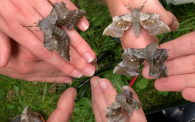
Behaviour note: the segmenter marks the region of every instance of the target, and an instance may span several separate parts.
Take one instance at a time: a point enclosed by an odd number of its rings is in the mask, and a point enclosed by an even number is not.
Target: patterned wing
[[[123,95],[126,96],[126,101],[133,109],[137,111],[138,110],[139,110],[142,105],[142,104],[134,99],[133,98],[133,93],[127,89],[123,91]]]
[[[86,12],[82,10],[77,9],[77,10],[68,11],[68,10],[65,3],[63,2],[59,3],[55,3],[55,4],[52,11],[51,10],[50,16],[53,16],[57,15],[58,17],[55,22],[54,24],[57,26],[64,26],[68,29],[72,29],[73,28],[77,25],[79,20],[82,18],[83,18],[83,17]]]
[[[111,104],[111,105],[107,107],[105,111],[106,113],[106,118],[108,118],[108,122],[124,122],[124,119],[121,112],[122,112],[122,110],[121,105],[117,102],[115,100],[115,102]]]
[[[123,36],[124,32],[124,30],[126,30],[131,26],[131,22],[132,18],[131,17],[131,13],[129,13],[124,15],[118,16],[113,17],[113,22],[108,26],[106,28],[103,33],[103,35],[108,35],[114,37],[119,37]]]
[[[69,37],[65,36],[67,37],[62,38],[60,37],[56,34],[48,30],[47,34],[48,34],[50,35],[46,35],[44,31],[44,47],[45,47],[50,51],[56,50],[60,55],[63,58],[68,61],[70,61],[70,57],[69,52],[70,48],[68,47],[70,46],[68,42],[70,41]]]
[[[160,78],[159,79],[163,77],[168,77],[168,71],[164,63],[167,58],[168,58],[167,51],[166,49],[158,49],[158,54],[155,54],[158,56],[155,56],[154,60],[153,58],[153,66],[150,66],[149,72],[149,76],[152,76],[156,78]]]
[[[33,112],[33,111],[28,105],[24,110],[22,114],[21,115],[21,122],[42,122],[42,120],[34,113]]]
[[[151,36],[152,35],[158,35],[164,33],[169,32],[171,31],[169,27],[164,23],[161,21],[158,14],[154,14],[141,12],[140,23],[144,28],[148,29],[148,30]]]
[[[123,61],[118,64],[115,68],[113,72],[114,74],[118,74],[128,76],[134,76],[139,75],[139,68],[141,64],[145,61],[145,58],[144,49],[140,49],[128,48],[128,50],[127,48],[121,56],[123,60]]]

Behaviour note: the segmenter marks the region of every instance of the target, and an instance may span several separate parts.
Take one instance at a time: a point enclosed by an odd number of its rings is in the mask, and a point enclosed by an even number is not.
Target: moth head
[[[141,10],[144,6],[147,1],[144,2],[144,3],[137,6],[136,9],[137,9]],[[133,10],[134,9],[130,4],[128,1],[129,6],[125,8],[130,8],[130,10]],[[142,6],[139,8],[137,7]]]
[[[155,43],[151,43],[147,45],[145,49],[145,50],[147,54],[153,55],[156,50],[158,49],[157,45],[153,44]]]

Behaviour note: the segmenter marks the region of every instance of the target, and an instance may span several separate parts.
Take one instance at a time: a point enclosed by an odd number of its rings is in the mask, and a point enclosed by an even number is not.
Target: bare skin
[[[96,122],[106,122],[108,121],[106,117],[105,116],[105,110],[108,106],[114,102],[117,94],[117,92],[110,81],[108,79],[102,78],[102,79],[96,76],[92,78],[91,77],[90,83],[91,81],[92,99],[92,105],[95,117]],[[124,112],[122,113],[124,118],[125,118],[125,122],[147,122],[145,115],[142,108],[141,108],[137,111],[133,111],[131,115],[129,116],[128,117],[126,112]],[[128,89],[133,92],[133,98],[139,101],[138,97],[133,89],[127,86],[125,86],[124,85],[123,90]]]
[[[69,36],[71,40],[70,45],[71,45],[71,49],[70,53],[71,57],[70,62],[65,61],[62,57],[54,51],[53,53],[48,51],[43,45],[43,35],[42,31],[35,31],[40,29],[38,28],[27,28],[22,26],[27,26],[31,25],[39,20],[48,16],[52,9],[52,7],[49,2],[54,3],[64,1],[66,4],[69,10],[77,9],[73,3],[68,0],[48,0],[50,1],[44,0],[41,1],[37,0],[29,0],[25,1],[21,0],[8,0],[0,2],[0,28],[0,43],[2,48],[0,50],[0,66],[1,66],[0,70],[1,74],[9,76],[13,78],[18,78],[33,81],[44,81],[49,82],[55,80],[52,82],[70,82],[71,78],[68,76],[76,77],[80,77],[83,75],[87,76],[91,76],[95,71],[95,67],[90,63],[96,58],[95,54],[85,40],[79,35],[75,29],[69,30],[64,29]],[[77,26],[83,31],[88,30],[89,24],[85,17],[80,20]],[[12,41],[8,38],[10,37],[18,42],[11,46]],[[18,52],[13,52],[16,47],[20,49]],[[17,73],[18,75],[13,75],[13,72]],[[6,72],[11,70],[12,72]],[[13,53],[15,54],[13,57]],[[15,57],[20,56],[22,57]],[[48,79],[53,78],[50,80]]]

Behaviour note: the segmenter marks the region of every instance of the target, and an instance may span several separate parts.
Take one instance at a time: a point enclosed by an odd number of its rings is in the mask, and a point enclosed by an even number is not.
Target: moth
[[[29,106],[25,106],[27,107],[23,110],[22,114],[13,119],[12,122],[45,122],[45,120],[37,113],[33,112],[33,111]]]
[[[133,93],[130,91],[126,89],[127,90],[124,90],[122,94],[118,94],[116,97],[116,101],[106,108],[106,117],[108,118],[108,122],[122,122],[124,121],[124,117],[122,115],[122,109],[125,109],[129,117],[133,111],[133,109],[137,111],[138,110],[139,110],[142,105],[142,104],[134,99],[133,98]]]
[[[125,30],[129,29],[131,26],[131,24],[134,32],[134,34],[137,38],[140,34],[141,28],[141,26],[148,30],[151,36],[152,35],[158,35],[163,33],[170,32],[170,28],[164,23],[160,20],[159,15],[155,13],[149,13],[141,12],[142,7],[143,9],[144,3],[140,9],[137,8],[127,7],[131,9],[131,12],[124,15],[117,16],[113,17],[113,22],[108,26],[106,28],[103,33],[103,35],[109,35],[113,37],[119,37],[123,36]]]
[[[66,7],[64,2],[60,2],[62,3],[55,3],[51,12],[48,17],[44,18],[38,22],[38,24],[34,27],[40,27],[40,30],[42,30],[44,35],[44,47],[45,47],[50,51],[56,50],[60,55],[63,58],[68,61],[70,61],[70,59],[69,50],[70,50],[69,46],[70,39],[68,35],[59,27],[57,26],[64,26],[69,30],[75,27],[80,19],[83,18],[83,17],[86,12],[82,10],[76,10],[68,11],[68,9]]]
[[[167,50],[165,49],[158,49],[157,45],[153,44],[155,43],[151,43],[147,45],[146,48],[137,49],[133,48],[127,48],[121,56],[123,60],[123,61],[118,64],[114,69],[113,73],[127,76],[134,76],[139,75],[139,67],[146,59],[149,64],[150,68],[149,69],[149,76],[152,76],[156,78],[168,77],[168,71],[166,67],[163,62],[168,59]]]

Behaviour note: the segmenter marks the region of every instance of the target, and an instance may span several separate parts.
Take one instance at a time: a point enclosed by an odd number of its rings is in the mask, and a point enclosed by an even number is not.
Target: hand
[[[124,35],[120,38],[122,46],[124,50],[127,48],[145,48],[147,44],[153,42],[157,44],[158,44],[158,40],[155,36],[151,36],[147,30],[142,27],[141,30],[140,36],[139,37],[135,37],[132,27],[130,28],[124,32]],[[141,10],[143,12],[155,13],[159,14],[161,21],[162,21],[169,26],[172,31],[176,30],[178,28],[179,24],[177,20],[173,14],[165,10],[158,0],[148,0],[147,1],[144,6]],[[129,6],[128,1],[133,8],[137,7],[139,5],[143,4],[146,0],[108,0],[104,0],[107,4],[110,11],[112,17],[126,14],[130,12],[130,10],[129,8],[125,8]]]
[[[58,101],[57,106],[57,107],[52,113],[48,119],[47,122],[68,122],[73,111],[74,107],[74,102],[77,94],[76,89],[72,88],[67,89],[64,93],[63,93]]]
[[[195,32],[192,32],[176,39],[168,42],[161,45],[160,46],[159,48],[166,48],[168,51],[168,55],[169,57],[165,64],[168,70],[168,78],[166,78],[156,79],[155,83],[155,87],[160,91],[181,91],[184,98],[184,99],[195,102],[195,81],[194,83],[195,75],[195,49]],[[143,68],[142,73],[144,77],[149,79],[151,78],[153,78],[148,76],[149,69],[149,65],[145,65],[144,70]]]
[[[52,65],[42,60],[33,54],[27,49],[19,44],[15,41],[11,39],[7,36],[4,34],[0,32],[0,74],[2,74],[16,79],[20,79],[32,81],[50,82],[69,83],[70,83],[72,79],[65,73],[61,71]]]
[[[106,122],[108,121],[106,117],[105,116],[105,109],[111,104],[115,101],[115,98],[117,94],[117,92],[111,83],[108,79],[100,79],[99,77],[95,76],[96,77],[92,77],[90,83],[91,81],[92,88],[91,86],[92,92],[92,105],[95,117],[96,122]],[[125,119],[125,122],[147,122],[142,108],[141,108],[137,111],[133,111],[133,112],[128,118],[127,114],[123,115]],[[133,93],[133,98],[139,101],[139,100],[134,90],[131,88],[127,86],[125,86],[124,85],[123,90],[128,89],[132,91]]]
[[[53,4],[55,3],[55,0],[49,0],[49,2],[46,0],[9,0],[5,0],[0,3],[0,31],[1,35],[6,35],[10,37],[16,41],[22,47],[32,54],[38,59],[41,61],[47,62],[46,66],[50,64],[52,65],[60,70],[70,76],[76,77],[80,77],[82,74],[86,76],[90,76],[96,71],[93,65],[88,63],[96,58],[95,54],[85,40],[79,35],[75,29],[69,30],[64,29],[69,36],[71,40],[70,45],[71,43],[71,53],[70,51],[71,58],[71,62],[66,61],[58,54],[54,51],[53,53],[48,51],[43,45],[43,35],[42,31],[35,31],[39,28],[27,28],[22,26],[33,25],[34,22],[37,22],[43,18],[47,17],[50,13],[52,9],[50,2]],[[78,26],[83,31],[87,30],[89,24],[85,17],[79,21]],[[64,0],[69,10],[77,9],[75,5],[69,0]],[[0,60],[3,60],[5,55],[1,55]],[[6,43],[11,43],[8,39]],[[0,65],[7,64],[5,63]]]

